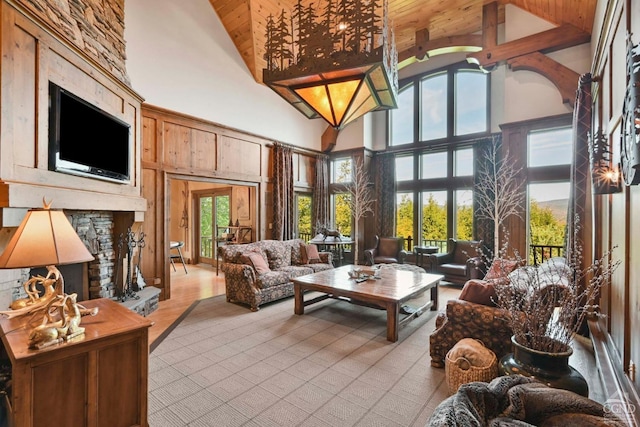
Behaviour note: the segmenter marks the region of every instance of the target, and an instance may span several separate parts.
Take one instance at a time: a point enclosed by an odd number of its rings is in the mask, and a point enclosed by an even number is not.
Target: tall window
[[[389,150],[398,150],[395,163],[397,188],[396,205],[396,232],[398,236],[412,236],[415,245],[425,244],[445,246],[448,238],[473,239],[473,206],[474,142],[480,138],[490,136],[489,76],[466,63],[402,80],[398,110],[389,112]]]
[[[296,236],[305,240],[309,240],[313,237],[312,233],[313,231],[311,221],[311,217],[312,197],[310,194],[296,193],[295,200],[295,216]]]
[[[455,238],[462,240],[473,240],[473,193],[471,189],[455,190]]]
[[[392,136],[391,140],[395,142],[395,145],[409,143],[414,140],[413,129],[414,91],[412,86],[408,86],[398,92],[398,108],[390,111],[390,127]]]
[[[410,155],[396,156],[396,180],[398,188],[396,200],[396,232],[398,236],[412,236],[415,245],[424,244],[445,246],[446,240],[450,237],[466,240],[473,238],[473,195],[474,153],[472,148],[465,147],[456,149],[452,147],[442,150]],[[420,204],[414,208],[414,202],[419,196]],[[417,155],[418,171],[413,167]]]
[[[529,262],[534,263],[539,262],[550,256],[561,255],[564,244],[567,225],[567,216],[570,191],[570,166],[572,159],[572,131],[570,127],[536,130],[528,133],[527,142],[527,161],[529,181],[528,188],[528,205],[529,243],[530,247]]]
[[[487,74],[477,69],[464,64],[437,71],[426,75],[413,76],[400,82],[401,90],[398,97],[398,109],[389,110],[389,146],[396,146],[428,143],[432,141],[461,140],[470,135],[479,135],[489,133],[489,79]]]
[[[414,236],[413,226],[414,228],[414,210],[413,208],[414,204],[413,193],[407,192],[403,193],[397,193],[396,200],[397,211],[396,222],[397,225],[396,230],[397,230],[396,234],[403,237],[410,236]]]
[[[421,114],[420,118],[421,140],[423,141],[444,138],[447,136],[447,109],[448,105],[447,90],[447,73],[427,77],[421,81],[420,85],[421,101]]]
[[[448,229],[447,212],[448,196],[446,191],[426,191],[421,193],[422,205],[422,210],[421,215],[422,221],[422,228],[421,233],[422,241],[445,240],[450,235]]]
[[[350,236],[351,234],[353,216],[351,211],[349,194],[344,191],[344,185],[352,182],[353,166],[352,158],[337,158],[331,162],[331,183],[330,187],[331,197],[331,209],[333,226],[345,236]]]

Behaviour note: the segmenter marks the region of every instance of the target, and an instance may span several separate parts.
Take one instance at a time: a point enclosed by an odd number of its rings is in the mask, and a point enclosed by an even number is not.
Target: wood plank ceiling
[[[480,34],[483,28],[483,6],[492,2],[487,0],[389,0],[389,16],[394,27],[396,44],[400,59],[415,56],[416,32],[427,34],[430,41],[440,40],[454,36],[465,36],[473,33]],[[290,13],[296,0],[209,0],[222,22],[246,64],[258,82],[262,82],[262,70],[264,66],[265,25],[269,16],[279,14],[283,9]],[[497,10],[497,23],[504,23],[504,4],[511,4],[540,17],[555,25],[570,24],[588,34],[591,33],[597,0],[499,0]]]

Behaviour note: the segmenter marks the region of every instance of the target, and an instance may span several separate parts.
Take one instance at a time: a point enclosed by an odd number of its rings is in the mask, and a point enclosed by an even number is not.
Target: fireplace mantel
[[[141,191],[141,106],[143,98],[94,59],[63,38],[51,24],[16,2],[3,0],[1,4],[0,45],[2,51],[0,79],[3,87],[7,87],[0,96],[2,114],[0,118],[0,205],[4,225],[4,218],[19,217],[19,210],[42,207],[43,199],[51,203],[54,209],[107,211],[133,213],[137,221],[143,219],[148,204]],[[49,169],[49,82],[52,82],[130,126],[130,182],[122,184],[57,172]],[[99,146],[87,135],[86,148],[96,156],[109,156],[109,147]]]

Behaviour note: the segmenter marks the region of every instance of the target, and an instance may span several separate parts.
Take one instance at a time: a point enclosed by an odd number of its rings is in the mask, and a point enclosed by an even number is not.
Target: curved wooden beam
[[[561,94],[563,103],[568,103],[573,109],[575,102],[576,91],[578,87],[579,74],[574,71],[539,52],[535,52],[508,60],[507,63],[511,69],[515,71],[524,70],[532,71],[541,74],[552,82],[557,88]]]
[[[475,63],[484,68],[490,68],[501,61],[507,61],[514,58],[536,52],[546,53],[590,42],[591,35],[569,24],[564,24],[558,27],[518,39],[498,45],[492,48],[485,48],[478,52],[467,55],[467,61]]]
[[[412,47],[404,51],[398,53],[398,58],[399,64],[415,57],[418,61],[429,57],[447,53],[458,52],[476,52],[482,49],[482,35],[465,35],[445,37],[434,40],[429,40],[429,33],[427,28],[416,32],[416,44]]]

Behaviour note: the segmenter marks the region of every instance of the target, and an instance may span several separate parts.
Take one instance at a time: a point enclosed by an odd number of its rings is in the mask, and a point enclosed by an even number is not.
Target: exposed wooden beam
[[[495,66],[498,62],[504,61],[534,52],[550,52],[586,43],[590,41],[590,34],[570,24],[564,24],[558,27],[522,38],[501,44],[492,48],[485,48],[478,52],[468,54],[467,57],[470,62],[474,62],[484,68]]]
[[[491,49],[497,45],[498,9],[498,4],[496,1],[483,5],[482,26],[483,24],[482,37],[482,45],[483,49]]]
[[[419,60],[425,59],[427,55],[424,45],[428,42],[429,38],[429,30],[425,28],[415,32],[415,45],[412,47],[404,51],[398,53],[398,61],[401,62],[408,59],[414,57]]]
[[[578,85],[579,78],[579,74],[574,71],[539,52],[532,53],[511,59],[506,62],[513,71],[525,70],[532,71],[541,74],[552,82],[557,88],[561,94],[563,103],[567,103],[573,107],[575,103],[575,96]]]
[[[336,144],[339,131],[331,126],[328,126],[324,132],[321,137],[321,151],[325,153],[330,152],[334,148]]]
[[[481,49],[482,45],[482,35],[468,35],[450,36],[428,41],[428,30],[424,29],[416,32],[416,45],[398,54],[398,61],[401,62],[410,59],[414,57],[419,60],[442,54],[456,52],[472,52]]]

